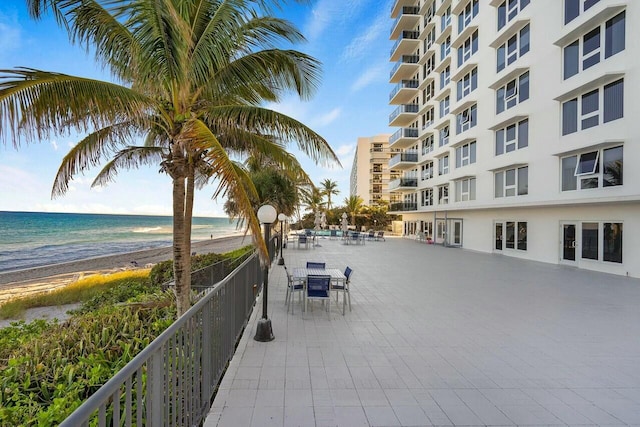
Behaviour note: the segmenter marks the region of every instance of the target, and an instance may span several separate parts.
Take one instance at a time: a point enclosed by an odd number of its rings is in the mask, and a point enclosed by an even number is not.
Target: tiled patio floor
[[[253,341],[256,320],[261,314],[261,299],[228,370],[204,426],[350,426],[516,425],[640,425],[640,281],[566,267],[428,245],[411,240],[388,238],[386,242],[368,242],[363,246],[342,245],[339,240],[320,239],[320,247],[308,250],[284,249],[287,267],[303,266],[307,260],[326,261],[328,267],[352,266],[352,311],[343,316],[335,305],[329,316],[317,302],[314,311],[303,315],[298,304],[293,315],[284,306],[286,279],[283,268],[274,263],[270,272],[269,312],[276,340],[266,343]]]

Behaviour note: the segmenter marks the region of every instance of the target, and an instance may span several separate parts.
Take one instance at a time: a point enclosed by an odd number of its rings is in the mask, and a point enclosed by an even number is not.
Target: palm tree
[[[267,0],[27,0],[30,13],[35,19],[52,12],[60,25],[67,29],[71,40],[95,51],[97,60],[110,70],[120,84],[25,68],[0,71],[0,139],[10,138],[17,148],[22,141],[48,140],[50,136],[77,131],[86,134],[64,158],[55,179],[52,195],[63,195],[74,176],[109,159],[93,184],[102,185],[114,179],[118,170],[156,164],[171,178],[173,186],[173,250],[175,286],[178,314],[184,313],[190,305],[191,226],[194,189],[215,180],[214,197],[232,197],[247,222],[262,256],[263,262],[267,262],[267,251],[250,199],[255,190],[245,169],[233,159],[261,152],[284,165],[291,161],[286,146],[293,142],[316,162],[330,163],[339,161],[326,141],[303,124],[283,114],[261,107],[263,101],[276,102],[293,89],[303,100],[310,97],[318,83],[319,62],[298,51],[277,49],[275,45],[303,40],[303,36],[288,22],[265,15],[268,11]]]
[[[322,194],[327,197],[327,201],[326,205],[327,209],[332,209],[331,195],[337,195],[341,192],[337,189],[338,183],[330,179],[326,179],[321,182]]]
[[[344,199],[345,207],[346,211],[351,215],[351,220],[353,225],[355,225],[355,218],[357,214],[361,211],[364,205],[363,199],[357,195],[352,195]]]
[[[322,192],[312,184],[302,189],[301,196],[301,200],[307,211],[314,213],[322,209],[324,205],[322,194]]]

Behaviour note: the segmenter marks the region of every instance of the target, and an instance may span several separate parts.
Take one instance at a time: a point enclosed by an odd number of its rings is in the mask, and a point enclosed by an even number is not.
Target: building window
[[[447,96],[441,100],[440,103],[440,119],[448,114],[449,114],[450,108],[450,98],[451,97]]]
[[[422,116],[422,128],[423,130],[430,126],[433,123],[434,119],[434,108],[431,108],[425,112]]]
[[[421,180],[424,181],[433,178],[434,174],[434,165],[432,161],[431,161],[421,166]]]
[[[434,44],[435,43],[436,35],[435,28],[432,28],[432,29],[427,35],[424,41],[424,50],[425,52],[429,50]]]
[[[450,66],[447,66],[440,74],[440,89],[443,89],[450,81]]]
[[[498,5],[498,31],[503,28],[506,24],[510,22],[517,16],[519,12],[527,6],[530,2],[530,0],[507,0]]]
[[[495,131],[495,154],[496,156],[511,152],[528,146],[528,119],[525,119],[519,122],[507,126],[507,127]]]
[[[459,101],[464,97],[468,95],[477,88],[477,68],[475,68],[468,73],[461,79],[457,83],[457,101]]]
[[[445,31],[447,27],[451,24],[451,7],[449,6],[444,13],[441,18],[441,33]]]
[[[606,187],[610,187],[623,185],[623,146],[617,146],[600,150],[585,152],[575,155],[564,157],[561,159],[562,177],[562,191],[567,191]]]
[[[476,181],[475,177],[471,177],[473,178],[468,178],[459,180],[455,182],[455,190],[456,188],[455,201],[457,202],[475,200],[476,198]]]
[[[495,243],[494,248],[499,251],[507,249],[526,251],[527,249],[527,242],[528,226],[527,222],[517,221],[502,221],[494,223],[495,235]]]
[[[567,24],[579,16],[582,12],[586,11],[593,6],[599,2],[599,0],[564,0],[564,21],[565,25]]]
[[[432,82],[425,87],[422,94],[423,96],[423,105],[427,103],[434,96],[435,88],[433,80]]]
[[[458,61],[458,67],[462,66],[473,54],[477,52],[478,48],[478,32],[477,30],[457,49]]]
[[[623,117],[624,97],[624,78],[600,88],[595,89],[580,96],[569,100],[563,103],[562,108],[562,134],[565,135],[599,125],[601,123],[606,123]]]
[[[581,258],[589,260],[622,263],[622,238],[623,224],[614,222],[583,222],[581,225]]]
[[[448,185],[439,186],[438,189],[438,203],[439,205],[443,205],[448,204],[449,200],[449,185],[447,184]]]
[[[427,189],[421,191],[421,205],[424,206],[432,206],[433,204],[433,191],[432,187]]]
[[[528,166],[504,170],[495,173],[495,198],[519,196],[528,194]]]
[[[476,162],[476,141],[456,147],[456,168],[458,168],[472,164]]]
[[[448,125],[444,127],[439,131],[439,147],[441,147],[448,144],[449,142],[449,127]]]
[[[439,176],[444,175],[449,173],[449,157],[450,156],[446,155],[445,156],[438,158],[438,174]]]
[[[456,119],[456,134],[459,134],[477,125],[477,105],[474,105],[469,108],[457,114]]]
[[[426,79],[429,74],[434,70],[435,66],[435,54],[434,52],[427,60],[423,66],[423,71],[424,77],[422,78]]]
[[[475,16],[477,16],[479,9],[479,0],[470,0],[458,16],[458,34],[460,34],[470,23]]]
[[[603,223],[603,260],[609,262],[622,263],[622,237],[623,223]]]
[[[422,154],[423,156],[433,151],[434,149],[434,138],[433,134],[431,134],[422,141]]]
[[[525,72],[496,91],[496,110],[497,114],[513,107],[529,98],[529,72]]]
[[[529,24],[528,24],[510,38],[502,45],[497,50],[497,72],[499,72],[525,54],[529,51],[530,45],[530,41]]]
[[[623,11],[578,39],[564,47],[563,52],[563,64],[564,68],[563,72],[564,80],[599,63],[603,58],[606,59],[622,51],[625,49],[625,12]]]
[[[439,60],[443,61],[450,54],[451,44],[451,38],[449,35],[444,42],[440,45],[441,59]]]

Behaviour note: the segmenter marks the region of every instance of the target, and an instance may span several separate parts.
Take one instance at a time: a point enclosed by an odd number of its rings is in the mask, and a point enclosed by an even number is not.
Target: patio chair
[[[324,262],[307,262],[306,264],[306,268],[309,269],[325,269],[326,267],[326,263]]]
[[[297,246],[299,249],[301,245],[303,245],[305,246],[305,250],[308,246],[308,237],[305,235],[299,235],[298,238],[298,242]]]
[[[367,239],[371,241],[375,239],[375,232],[373,231],[369,231],[368,234]]]
[[[352,232],[349,237],[352,242],[356,244],[359,244],[360,242],[360,233],[358,232]]]
[[[313,301],[316,300],[327,301],[329,314],[330,316],[330,291],[331,275],[307,275],[306,291],[305,306],[304,310],[307,311],[307,304],[310,299],[312,302],[312,310],[313,308]]]
[[[348,297],[349,308],[351,312],[351,304],[349,288],[350,282],[350,277],[353,271],[350,267],[347,266],[344,273],[345,277],[346,278],[344,282],[333,283],[331,289],[331,290],[336,291],[336,303],[338,303],[338,293],[342,291],[343,297],[343,316],[345,313],[346,300]]]
[[[289,305],[291,305],[292,314],[294,314],[294,306],[292,302],[294,292],[298,292],[299,297],[299,301],[302,305],[302,300],[304,288],[304,283],[300,280],[295,280],[292,274],[290,274],[285,265],[285,271],[287,278],[287,287],[285,299],[285,303],[287,306],[287,313],[289,309]]]
[[[384,237],[384,231],[379,231],[376,236],[376,241],[383,240],[381,241],[386,241]]]
[[[337,239],[337,230],[333,229],[331,230],[330,231],[330,240],[334,240]]]

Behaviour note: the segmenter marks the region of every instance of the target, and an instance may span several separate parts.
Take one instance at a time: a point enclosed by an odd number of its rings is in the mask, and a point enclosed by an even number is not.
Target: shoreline
[[[0,272],[0,302],[18,296],[27,295],[32,293],[49,291],[66,285],[84,276],[92,274],[104,274],[134,268],[143,268],[148,265],[155,264],[172,258],[172,246],[148,249],[84,259],[62,263],[4,272]],[[252,243],[252,235],[233,235],[217,237],[209,240],[194,241],[191,248],[192,252],[201,253],[224,253]],[[137,267],[131,265],[133,261],[137,262]]]

